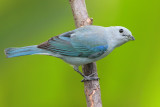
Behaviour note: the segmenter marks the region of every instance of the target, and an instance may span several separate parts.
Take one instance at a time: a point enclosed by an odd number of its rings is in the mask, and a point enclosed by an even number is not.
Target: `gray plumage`
[[[53,37],[47,41],[39,45],[30,46],[19,48],[9,48],[5,50],[6,56],[9,57],[15,57],[19,56],[36,54],[51,55],[62,59],[66,62],[72,65],[74,65],[74,69],[79,73],[78,66],[89,63],[94,62],[103,58],[109,54],[112,50],[121,45],[131,40],[135,40],[131,33],[128,29],[120,26],[111,27],[91,26],[86,26],[62,34],[57,36]],[[85,77],[82,73],[81,76]]]

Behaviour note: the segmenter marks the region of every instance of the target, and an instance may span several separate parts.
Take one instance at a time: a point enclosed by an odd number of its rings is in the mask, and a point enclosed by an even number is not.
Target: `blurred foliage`
[[[39,44],[49,39],[50,37],[55,36],[64,32],[75,29],[74,22],[70,6],[67,0],[0,0],[0,75],[0,107],[85,107],[86,105],[83,84],[79,81],[83,78],[78,74],[67,64],[60,59],[48,56],[36,55],[6,59],[3,50],[9,47],[18,47]],[[151,1],[147,0],[86,0],[87,8],[90,16],[94,18],[94,25],[107,26],[124,26],[131,30],[136,40],[136,41],[128,43],[116,49],[108,56],[97,63],[100,80],[101,89],[103,106],[106,107],[160,107],[160,41],[160,37],[159,33],[160,27],[160,5],[160,0],[154,0]]]

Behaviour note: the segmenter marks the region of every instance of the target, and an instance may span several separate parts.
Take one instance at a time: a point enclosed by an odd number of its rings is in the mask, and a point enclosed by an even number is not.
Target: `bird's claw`
[[[83,80],[80,81],[82,82],[94,80],[99,80],[99,78],[97,77],[93,77],[85,76]]]
[[[85,79],[81,80],[81,82],[94,80],[99,80],[101,78],[95,77],[91,77],[95,74],[97,73],[94,73],[88,76],[84,76],[84,78]]]

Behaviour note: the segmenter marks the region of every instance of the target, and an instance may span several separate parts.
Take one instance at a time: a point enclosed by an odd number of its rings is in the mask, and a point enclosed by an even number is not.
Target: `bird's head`
[[[135,39],[132,35],[131,31],[124,27],[120,26],[114,26],[112,27],[107,27],[110,29],[108,29],[110,32],[112,36],[112,38],[111,36],[112,40],[116,45],[117,46],[119,46],[131,40],[135,40]]]

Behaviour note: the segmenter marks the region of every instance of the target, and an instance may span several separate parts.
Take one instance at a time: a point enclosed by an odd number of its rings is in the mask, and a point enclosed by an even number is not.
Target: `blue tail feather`
[[[37,48],[37,45],[33,45],[33,46],[22,47],[18,48],[9,48],[5,49],[5,53],[8,58],[20,56],[29,55],[35,54],[46,53],[45,50],[43,50],[39,48]]]

